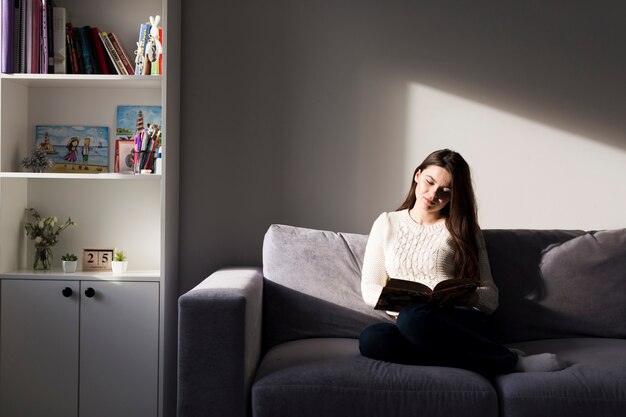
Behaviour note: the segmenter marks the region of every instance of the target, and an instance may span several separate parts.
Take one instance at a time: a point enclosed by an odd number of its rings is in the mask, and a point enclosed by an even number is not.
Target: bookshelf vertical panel
[[[10,271],[25,268],[27,267],[26,243],[26,239],[23,227],[24,223],[24,210],[27,206],[27,179],[2,178],[0,181],[0,272],[4,273]]]
[[[0,122],[0,136],[1,140],[0,145],[0,168],[3,172],[16,170],[22,158],[28,154],[29,148],[27,139],[28,135],[27,127],[29,114],[28,107],[28,90],[25,86],[2,79],[0,88],[1,98],[0,109],[1,113]]]

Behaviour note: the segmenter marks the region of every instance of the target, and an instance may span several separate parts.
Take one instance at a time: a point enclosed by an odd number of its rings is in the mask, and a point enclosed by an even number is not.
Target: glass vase
[[[52,260],[52,256],[51,247],[47,245],[35,245],[35,257],[33,267],[33,269],[48,270],[50,269]]]

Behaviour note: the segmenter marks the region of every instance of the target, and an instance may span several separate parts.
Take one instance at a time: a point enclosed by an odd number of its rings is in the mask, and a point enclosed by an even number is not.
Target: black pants
[[[513,371],[517,362],[517,355],[505,347],[494,343],[486,337],[486,315],[478,310],[446,307],[438,307],[427,304],[417,304],[405,307],[399,314],[396,324],[380,323],[368,326],[360,335],[360,350],[362,355],[379,360],[403,364],[445,366],[469,369],[487,376],[509,373]]]

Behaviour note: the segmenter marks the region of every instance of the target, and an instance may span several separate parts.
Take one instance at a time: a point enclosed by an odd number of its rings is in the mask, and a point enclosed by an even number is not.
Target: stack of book
[[[137,58],[131,61],[118,37],[114,33],[101,31],[98,27],[85,26],[73,27],[66,9],[62,7],[55,7],[54,0],[0,0],[2,4],[2,35],[1,72],[6,73],[74,74],[101,74],[140,75],[145,73],[143,63],[147,60],[145,48],[150,39],[150,24],[142,24],[140,28],[139,39],[135,53]],[[158,75],[162,74],[160,61],[156,71],[152,68],[151,74]]]
[[[53,67],[53,50],[50,46],[52,42],[52,10],[53,5],[51,0],[2,0],[2,44],[1,69],[3,73],[49,73]]]

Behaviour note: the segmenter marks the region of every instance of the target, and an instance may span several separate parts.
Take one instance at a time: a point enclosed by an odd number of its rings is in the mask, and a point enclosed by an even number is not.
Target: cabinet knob
[[[91,298],[95,296],[95,290],[92,288],[90,287],[85,290],[85,296],[89,298]]]
[[[68,287],[65,287],[62,291],[62,295],[65,297],[71,297],[73,293],[72,289]]]

